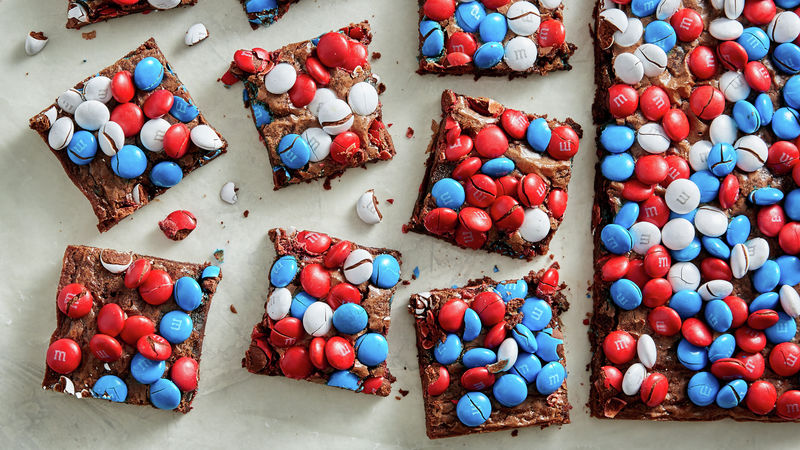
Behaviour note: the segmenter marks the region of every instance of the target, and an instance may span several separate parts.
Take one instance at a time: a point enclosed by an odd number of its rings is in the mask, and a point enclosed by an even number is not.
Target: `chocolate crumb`
[[[406,137],[410,139],[411,138],[414,136],[414,130],[412,127],[408,127],[406,133]]]
[[[232,303],[230,306],[230,311],[234,314],[238,314],[238,312],[234,305]]]
[[[96,30],[93,30],[93,31],[81,33],[83,39],[87,40],[91,40],[95,38],[96,38],[97,33]]]
[[[404,397],[408,395],[410,391],[408,390],[403,389],[399,389],[399,393]]]
[[[513,431],[512,429],[511,436],[513,437],[517,437],[519,433],[519,431],[518,429],[514,429]]]
[[[250,212],[248,211],[250,210],[245,210],[243,213],[243,217],[246,218],[248,217]]]
[[[386,85],[382,83],[379,83],[378,86],[378,91],[379,95],[384,93],[386,90]]]
[[[377,60],[381,58],[381,56],[382,56],[380,52],[373,52],[372,54],[372,58],[373,60]]]
[[[394,199],[392,198],[385,200],[388,202],[386,203],[392,204],[394,203]]]
[[[401,400],[403,398],[400,396],[395,396],[396,401],[397,400]]]
[[[408,280],[403,280],[402,284],[405,285],[410,285],[411,282]]]

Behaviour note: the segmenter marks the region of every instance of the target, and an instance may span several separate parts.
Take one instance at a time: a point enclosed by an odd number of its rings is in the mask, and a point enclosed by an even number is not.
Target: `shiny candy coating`
[[[159,333],[168,341],[173,344],[178,344],[183,342],[190,337],[193,331],[193,323],[191,317],[187,314],[181,311],[170,311],[162,317],[159,326]]]
[[[134,145],[125,145],[112,157],[110,163],[112,169],[117,176],[128,179],[133,179],[143,174],[147,166],[147,158],[142,150],[138,147]]]
[[[358,338],[355,343],[355,347],[357,358],[361,363],[369,367],[376,366],[384,361],[388,355],[388,345],[384,336],[378,333],[366,333]]]
[[[101,398],[115,402],[126,402],[128,390],[124,381],[115,375],[104,375],[96,381],[92,388],[92,395],[97,398]]]
[[[456,334],[448,334],[444,342],[438,343],[434,348],[434,357],[439,364],[447,365],[457,361],[461,354],[463,347],[461,340]]]
[[[492,389],[493,397],[502,405],[506,407],[513,407],[519,405],[526,399],[528,392],[526,381],[523,377],[515,374],[505,374],[497,380]]]
[[[106,362],[113,362],[119,359],[122,355],[122,346],[116,339],[110,336],[102,334],[95,334],[91,339],[89,343],[89,348],[94,356],[101,361]]]
[[[146,91],[151,91],[161,84],[164,74],[164,66],[159,60],[153,57],[146,57],[137,63],[134,72],[133,79],[137,88]]]
[[[183,172],[179,165],[170,161],[162,161],[155,165],[151,171],[150,176],[151,182],[158,187],[166,188],[173,187],[181,181],[183,177]]]
[[[149,387],[149,399],[153,405],[160,409],[171,410],[176,408],[180,405],[181,399],[181,393],[178,387],[171,380],[165,379],[159,379]]]
[[[372,274],[370,278],[372,283],[383,289],[388,289],[393,287],[398,283],[400,276],[400,267],[398,261],[393,256],[386,254],[376,255],[374,259],[373,264]]]
[[[175,300],[179,307],[180,307],[186,311],[192,311],[202,304],[203,296],[203,292],[198,282],[192,277],[185,276],[180,278],[175,282],[173,294]]]
[[[136,381],[142,384],[150,384],[155,382],[162,377],[166,369],[166,365],[164,361],[155,361],[148,359],[139,353],[136,353],[131,360],[130,367],[131,374]]]
[[[293,256],[288,255],[280,258],[274,263],[270,272],[270,281],[273,286],[280,287],[284,287],[291,283],[298,271],[298,266],[296,258]]]
[[[162,270],[152,269],[142,283],[138,288],[140,295],[145,302],[151,305],[160,305],[166,302],[172,295],[174,283],[169,274]]]
[[[456,408],[457,417],[462,424],[471,427],[475,427],[482,424],[489,418],[492,409],[490,400],[486,395],[480,392],[470,392],[460,398],[458,402]]]
[[[124,322],[123,328],[119,335],[125,343],[134,346],[138,342],[139,338],[145,335],[152,334],[155,332],[155,324],[147,317],[140,315],[133,315],[126,318]]]
[[[549,362],[542,367],[536,378],[536,388],[539,393],[543,395],[549,395],[556,391],[560,388],[567,376],[566,370],[560,362]]]
[[[191,391],[197,389],[198,375],[198,364],[196,360],[190,357],[185,357],[185,356],[176,360],[170,367],[170,378],[181,391]]]

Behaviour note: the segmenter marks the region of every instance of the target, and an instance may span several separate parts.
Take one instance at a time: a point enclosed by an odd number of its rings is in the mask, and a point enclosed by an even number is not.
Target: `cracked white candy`
[[[209,35],[208,31],[204,24],[198,23],[191,26],[186,32],[184,41],[186,46],[192,46],[206,39]]]
[[[365,223],[373,225],[381,222],[382,216],[377,206],[377,200],[374,194],[374,190],[369,190],[360,196],[356,204],[356,212],[359,218]]]
[[[238,196],[237,196],[235,184],[232,182],[226,182],[222,187],[220,193],[220,198],[227,203],[231,204],[235,204],[238,200]]]
[[[25,45],[25,51],[27,55],[31,56],[35,55],[41,51],[45,47],[48,42],[48,38],[44,34],[40,32],[31,32],[26,36]]]

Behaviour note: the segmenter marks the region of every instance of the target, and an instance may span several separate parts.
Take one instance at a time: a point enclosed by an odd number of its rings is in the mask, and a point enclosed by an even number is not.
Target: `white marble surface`
[[[796,426],[733,423],[685,424],[598,421],[587,416],[589,350],[584,321],[591,305],[586,295],[591,273],[589,226],[595,156],[590,107],[593,96],[593,60],[589,35],[591,0],[567,0],[567,37],[580,47],[572,59],[574,71],[523,80],[421,77],[415,73],[417,46],[416,0],[301,0],[277,25],[252,32],[236,0],[201,0],[195,7],[146,15],[135,15],[82,29],[98,31],[96,40],[83,40],[79,31],[65,30],[65,0],[0,0],[0,25],[5,40],[0,55],[0,98],[3,175],[0,179],[0,236],[4,245],[0,267],[0,375],[0,448],[164,447],[169,446],[221,447],[225,446],[375,448],[475,446],[587,448],[605,446],[647,448],[706,446],[725,448],[796,448]],[[570,285],[571,310],[565,316],[572,424],[559,429],[522,429],[516,438],[505,432],[433,441],[426,438],[411,316],[405,311],[408,295],[482,276],[517,277],[550,261],[546,256],[531,264],[500,256],[461,250],[432,238],[399,232],[410,215],[421,178],[431,119],[439,120],[439,94],[447,87],[466,94],[490,96],[512,107],[577,120],[586,131],[575,164],[567,216],[550,249],[564,267],[561,278]],[[225,249],[224,278],[210,312],[201,368],[200,392],[191,413],[183,417],[154,409],[83,400],[40,389],[46,347],[55,322],[55,293],[64,247],[70,243],[102,246],[188,261],[205,261],[217,247]],[[119,58],[153,35],[208,119],[230,142],[228,154],[194,173],[163,196],[101,236],[89,204],[67,178],[38,136],[27,128],[27,120],[68,87]],[[404,399],[378,398],[286,379],[251,375],[239,366],[252,327],[261,317],[273,252],[266,239],[267,228],[291,225],[314,229],[369,245],[393,247],[404,252],[404,277],[418,265],[421,278],[397,290],[390,333],[390,365],[398,380],[394,387],[411,391]],[[384,55],[372,65],[389,87],[382,97],[385,117],[398,150],[394,161],[351,170],[326,192],[318,182],[274,192],[266,153],[241,101],[241,85],[229,90],[217,82],[236,49],[259,46],[270,50],[364,18],[373,23],[375,38],[370,50]],[[168,241],[157,228],[157,222],[174,209],[189,209],[199,217],[199,228],[183,243]],[[384,222],[371,227],[357,220],[353,207],[359,195],[372,187],[380,199],[395,198],[394,205],[381,202]],[[29,30],[43,30],[51,40],[41,53],[31,58],[24,54],[24,38]],[[187,27],[201,21],[209,28],[210,38],[192,48],[182,42]],[[218,198],[219,187],[231,179],[240,187],[238,205],[227,205]],[[404,137],[408,126],[417,132],[411,140]]]

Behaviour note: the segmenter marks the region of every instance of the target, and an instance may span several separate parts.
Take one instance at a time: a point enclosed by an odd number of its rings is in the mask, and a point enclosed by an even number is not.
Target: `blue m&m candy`
[[[697,347],[690,343],[685,339],[681,339],[677,348],[678,361],[688,369],[696,371],[704,368],[708,362],[708,358],[706,349],[702,347]]]
[[[538,392],[543,395],[549,395],[558,390],[566,378],[566,370],[562,364],[558,362],[551,362],[544,365],[536,377],[536,387]]]
[[[542,152],[546,151],[551,138],[552,132],[545,118],[537,118],[530,123],[526,131],[526,139],[528,143],[535,151]]]
[[[298,266],[296,258],[290,255],[286,255],[276,260],[271,269],[270,274],[270,281],[273,286],[278,287],[286,287],[295,277],[298,270]]]
[[[342,388],[351,390],[356,391],[359,387],[359,380],[358,376],[349,371],[345,370],[340,370],[332,373],[329,378],[327,384],[329,386]]]
[[[474,63],[479,69],[488,69],[495,66],[501,61],[505,54],[505,50],[501,42],[488,42],[483,44],[478,48],[473,57]]]
[[[199,114],[199,110],[196,106],[179,96],[175,95],[173,97],[173,104],[169,112],[174,117],[182,122],[187,123],[195,119]]]
[[[527,297],[528,291],[528,284],[523,280],[521,279],[514,282],[500,283],[495,287],[495,290],[505,303],[513,299],[518,298],[523,299]]]
[[[707,162],[709,170],[715,177],[722,177],[732,172],[736,165],[737,159],[737,154],[733,146],[727,143],[717,143],[712,148],[708,155]],[[701,190],[701,200],[702,202],[703,187],[698,184],[698,186]],[[715,195],[719,185],[718,180],[715,189],[714,187]]]
[[[137,63],[133,74],[134,83],[138,89],[146,91],[151,91],[161,84],[164,74],[164,66],[159,60],[153,57],[146,57]]]
[[[633,249],[633,240],[631,235],[626,228],[616,224],[608,224],[601,230],[601,241],[607,250],[612,253],[619,255],[625,254]]]
[[[792,74],[797,74],[800,70],[800,47],[792,43],[787,42],[779,45],[775,48],[772,54],[772,60],[776,68],[785,73]]]
[[[535,382],[538,374],[542,367],[541,361],[539,359],[536,355],[528,353],[520,353],[513,367],[508,371],[518,375],[525,379],[528,384]]]
[[[775,289],[779,282],[781,274],[780,271],[780,267],[775,260],[767,260],[760,268],[756,270],[752,278],[753,286],[757,292],[763,293],[771,291]]]
[[[795,221],[800,220],[800,189],[794,189],[787,194],[786,194],[783,207],[785,214],[791,219]]]
[[[779,302],[779,294],[775,292],[767,292],[758,296],[749,304],[748,311],[752,313],[759,310],[766,309],[776,309]]]
[[[361,305],[354,303],[342,303],[334,312],[332,318],[333,325],[340,333],[349,334],[354,334],[358,333],[366,328],[368,323],[368,315],[365,310]]]
[[[783,192],[776,188],[764,187],[753,190],[749,195],[748,200],[752,203],[762,206],[767,205],[772,205],[782,200],[784,196]]]
[[[255,121],[257,127],[260,128],[272,122],[272,115],[270,111],[266,105],[262,102],[256,101],[251,101],[251,109],[253,113]]]
[[[135,178],[143,174],[147,166],[147,159],[143,151],[138,147],[134,145],[125,145],[112,157],[110,162],[113,172],[118,176],[128,179]]]
[[[702,170],[692,174],[689,179],[696,184],[700,191],[701,196],[700,201],[704,203],[710,202],[717,197],[720,185],[720,179],[709,171],[707,170]],[[727,160],[728,158],[723,159]]]
[[[773,131],[777,137],[783,140],[791,140],[800,136],[800,113],[795,109],[787,107],[782,107],[775,111],[772,120],[771,126]]]
[[[372,275],[370,279],[373,284],[383,289],[388,289],[395,286],[398,282],[400,277],[400,267],[396,258],[388,254],[380,254],[374,258]]]
[[[630,127],[612,124],[605,127],[601,133],[600,140],[601,145],[608,151],[612,153],[621,153],[630,149],[633,144],[635,137],[635,133]]]
[[[462,358],[462,362],[466,368],[483,367],[497,362],[497,357],[494,351],[490,350],[490,349],[478,347],[479,348],[473,348],[465,352]]]
[[[67,153],[70,160],[77,165],[87,165],[93,160],[97,152],[98,144],[96,138],[90,131],[81,130],[74,133],[72,138],[67,148]]]
[[[711,301],[706,304],[704,313],[705,321],[714,331],[720,332],[724,332],[731,328],[733,320],[733,315],[729,306],[722,300],[717,299]]]
[[[306,309],[312,304],[317,301],[316,299],[305,292],[300,290],[293,298],[290,307],[290,315],[295,318],[302,320],[304,316]]]
[[[691,377],[688,384],[687,393],[690,400],[693,403],[698,406],[708,406],[714,402],[719,391],[719,382],[710,372],[699,372]]]
[[[434,357],[439,364],[447,365],[457,361],[460,356],[463,349],[463,345],[459,337],[455,334],[448,334],[444,342],[439,342],[434,348]]]
[[[623,205],[617,213],[613,219],[613,223],[621,226],[626,229],[628,229],[634,225],[639,215],[640,209],[638,203],[634,202],[628,202]]]
[[[695,237],[689,245],[683,249],[679,250],[671,250],[670,254],[674,260],[681,262],[687,262],[692,260],[696,258],[700,253],[703,247],[702,242],[699,238]]]
[[[427,20],[423,20],[420,24],[419,30],[424,39],[422,46],[422,54],[426,57],[435,57],[440,55],[444,48],[444,34],[438,22]]]
[[[655,13],[659,2],[654,0],[633,0],[631,3],[631,12],[638,17],[644,17],[652,15]]]
[[[465,31],[471,33],[478,31],[481,22],[486,16],[486,12],[481,2],[475,1],[460,3],[455,12],[455,17],[457,25]]]
[[[181,393],[179,388],[170,380],[162,378],[158,380],[149,387],[149,396],[151,403],[159,409],[170,410],[177,408],[180,404],[181,398]]]
[[[460,398],[456,406],[456,413],[460,422],[469,427],[475,427],[485,422],[491,414],[492,409],[491,402],[487,396],[480,392],[469,392]]]
[[[644,32],[644,38],[645,42],[653,44],[659,47],[667,53],[676,45],[677,39],[676,33],[672,26],[665,21],[659,20],[655,20],[647,25]]]
[[[796,110],[800,109],[800,76],[792,76],[785,84],[782,90],[782,95],[784,100],[788,106]]]
[[[165,361],[154,361],[148,359],[139,353],[136,353],[131,360],[130,367],[131,374],[138,383],[145,384],[150,384],[155,382],[162,377],[166,369],[166,365]]]
[[[738,128],[745,133],[753,133],[761,127],[761,117],[755,106],[746,100],[739,100],[734,105],[733,112],[733,116]]]
[[[309,162],[311,154],[311,149],[307,142],[300,136],[296,134],[288,134],[281,139],[278,145],[277,151],[283,164],[290,169],[299,169],[303,167]]]
[[[703,236],[701,240],[703,248],[714,257],[726,260],[730,258],[730,249],[725,243],[722,239],[713,237]]]
[[[635,163],[634,159],[629,153],[625,152],[626,153],[613,154],[605,156],[601,163],[601,173],[606,179],[619,182],[628,180],[633,175],[635,167]]]
[[[466,308],[464,316],[464,330],[462,334],[463,340],[467,342],[471,341],[477,338],[480,334],[482,328],[482,324],[479,316],[476,311],[470,308]]]
[[[775,344],[792,341],[797,333],[797,324],[795,319],[783,312],[778,313],[779,318],[778,322],[765,330],[764,331],[769,342]]]
[[[558,354],[558,346],[563,344],[563,340],[557,338],[552,335],[552,329],[548,328],[536,334],[536,339],[538,350],[534,353],[544,361],[549,362],[554,361],[558,361],[560,358]]]
[[[168,188],[176,185],[183,179],[183,172],[181,168],[177,163],[170,161],[162,161],[154,166],[150,173],[150,179],[153,184],[160,187]]]
[[[545,328],[549,323],[552,318],[552,309],[546,301],[535,297],[531,297],[526,299],[519,311],[523,313],[522,324],[532,331],[539,331]]]
[[[183,342],[190,337],[193,330],[193,323],[191,317],[187,314],[181,311],[170,311],[162,317],[159,326],[159,333],[168,341],[173,344],[178,344]]]
[[[520,376],[512,373],[507,373],[499,378],[494,384],[492,390],[494,398],[502,405],[508,407],[513,407],[522,403],[527,397],[528,392],[526,380]]]
[[[794,286],[800,283],[800,260],[798,257],[790,255],[782,255],[776,259],[776,263],[778,264],[780,271],[779,285],[784,285]]]
[[[501,42],[505,38],[507,31],[507,25],[506,18],[504,15],[495,12],[488,15],[480,21],[479,32],[480,37],[483,42]]]
[[[732,357],[735,351],[736,345],[735,339],[733,335],[726,333],[720,335],[714,339],[708,350],[708,355],[709,359],[712,363],[720,359]]]
[[[92,388],[92,395],[97,398],[101,398],[116,402],[126,402],[128,390],[126,383],[120,378],[114,375],[104,375],[97,380]]]
[[[699,313],[702,308],[702,299],[696,291],[687,289],[676,292],[671,298],[668,306],[677,312],[682,319],[687,319]]]
[[[515,164],[511,159],[504,157],[497,157],[499,158],[494,158],[487,161],[482,165],[480,170],[484,174],[494,178],[499,178],[512,172],[515,168]]]
[[[215,278],[220,276],[221,271],[219,267],[211,265],[212,266],[207,266],[203,271],[201,275],[202,280],[203,279],[210,278]]]
[[[537,340],[533,333],[523,324],[519,322],[511,331],[512,336],[517,343],[519,350],[530,353],[535,353],[538,348]]]
[[[682,218],[687,220],[693,224],[694,224],[694,220],[697,212],[697,209],[693,209],[687,213],[680,214],[673,211],[670,212],[669,219],[671,220],[677,218]]]
[[[610,290],[611,297],[615,305],[625,310],[633,310],[641,304],[642,300],[642,293],[640,288],[631,280],[623,278],[616,281],[611,285]]]
[[[800,0],[775,0],[775,4],[781,8],[785,9],[789,9],[794,8],[798,6],[800,6]]]
[[[768,125],[771,123],[774,113],[774,106],[771,99],[769,95],[765,93],[761,93],[755,98],[754,105],[758,112],[760,116],[760,120],[762,125]]]
[[[720,408],[729,409],[736,407],[744,398],[747,392],[747,382],[741,379],[731,381],[720,389],[716,397],[716,403]]]
[[[203,292],[198,282],[192,277],[185,276],[178,279],[174,285],[173,295],[175,300],[179,307],[186,311],[192,311],[202,304],[203,296]]]
[[[751,224],[747,216],[743,215],[738,215],[731,219],[727,228],[726,235],[726,240],[729,245],[733,246],[737,244],[746,242],[751,230]]]
[[[263,12],[274,9],[278,9],[277,0],[248,0],[245,4],[246,12],[251,13],[258,13]]]
[[[435,183],[431,190],[431,193],[437,206],[457,210],[462,206],[465,200],[465,192],[463,186],[457,181],[451,178],[443,178]]]
[[[355,343],[356,356],[359,361],[366,366],[371,367],[376,366],[385,361],[388,355],[388,345],[384,336],[378,333],[366,333],[359,337]]]
[[[755,27],[749,27],[744,29],[737,41],[745,50],[748,56],[748,61],[754,61],[763,59],[768,54],[770,47],[770,40],[766,33],[761,28]]]

